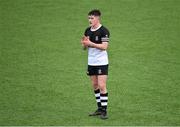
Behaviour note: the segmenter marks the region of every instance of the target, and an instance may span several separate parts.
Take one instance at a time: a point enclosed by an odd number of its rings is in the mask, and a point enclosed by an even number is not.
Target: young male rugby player
[[[90,26],[86,29],[83,37],[81,41],[81,43],[84,49],[87,48],[88,50],[88,63],[87,76],[88,74],[91,80],[95,95],[97,104],[98,107],[96,111],[88,115],[91,116],[95,116],[100,115],[101,120],[102,119],[106,119],[108,118],[107,114],[108,94],[106,86],[106,84],[108,73],[108,63],[109,65],[108,59],[108,55],[106,49],[107,51],[109,41],[109,37],[110,35],[108,29],[101,24],[100,21],[101,12],[98,10],[97,9],[90,11],[88,14],[88,18]]]

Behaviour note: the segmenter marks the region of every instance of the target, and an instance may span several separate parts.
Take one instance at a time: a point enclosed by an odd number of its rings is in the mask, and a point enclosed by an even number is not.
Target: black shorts
[[[106,65],[94,66],[88,65],[87,74],[88,75],[90,76],[95,75],[108,75],[108,65]]]

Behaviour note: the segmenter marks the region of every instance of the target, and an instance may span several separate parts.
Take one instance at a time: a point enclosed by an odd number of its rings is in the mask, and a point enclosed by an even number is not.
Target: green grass
[[[180,0],[104,0],[97,1],[93,0],[89,1],[81,0],[0,0],[0,125],[83,125],[92,125],[96,126],[105,125],[166,125],[180,125],[180,35]],[[110,65],[108,85],[109,99],[109,120],[103,121],[98,118],[91,118],[87,116],[88,112],[95,110],[96,106],[89,79],[86,75],[87,53],[81,49],[80,39],[85,29],[88,25],[87,18],[88,11],[94,8],[99,8],[102,12],[102,23],[111,31],[111,39],[108,52],[109,52]]]

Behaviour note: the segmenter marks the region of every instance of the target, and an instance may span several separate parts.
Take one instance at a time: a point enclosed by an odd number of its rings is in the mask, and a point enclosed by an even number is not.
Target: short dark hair
[[[101,14],[100,10],[96,9],[91,10],[88,14],[90,17],[90,15],[97,16],[101,16]]]

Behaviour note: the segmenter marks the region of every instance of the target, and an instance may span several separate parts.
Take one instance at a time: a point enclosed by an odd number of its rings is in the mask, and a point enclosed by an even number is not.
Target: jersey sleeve
[[[86,28],[85,33],[84,31],[84,36],[88,36],[88,29],[90,28]]]
[[[109,31],[105,28],[106,29],[103,29],[101,40],[101,42],[109,42],[109,39],[110,35]]]

